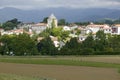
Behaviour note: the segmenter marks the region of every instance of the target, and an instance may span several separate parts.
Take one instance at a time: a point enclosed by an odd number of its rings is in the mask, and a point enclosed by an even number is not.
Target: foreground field
[[[120,80],[120,56],[85,56],[81,57],[69,56],[52,56],[54,57],[48,56],[38,56],[28,57],[30,56],[24,57],[10,57],[6,56],[4,57],[0,57],[0,73],[14,74],[18,75],[27,76],[41,77],[50,78],[56,80]],[[7,80],[9,80],[8,78]]]
[[[42,78],[36,77],[32,77],[28,76],[30,77],[26,76],[22,76],[18,75],[20,76],[13,74],[6,74],[0,73],[0,80],[46,80],[44,79],[51,80],[55,80],[53,79]]]
[[[120,76],[118,75],[120,75],[117,71],[117,69],[106,68],[102,68],[88,67],[72,66],[64,66],[60,65],[62,66],[58,65],[60,66],[56,65],[39,65],[27,64],[23,64],[7,63],[0,63],[0,72],[3,73],[15,74],[25,76],[43,77],[46,77],[58,80],[120,80]]]

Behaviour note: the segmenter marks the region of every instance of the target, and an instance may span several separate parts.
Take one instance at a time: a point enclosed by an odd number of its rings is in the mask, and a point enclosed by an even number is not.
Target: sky
[[[64,8],[70,8],[74,9],[79,8],[105,8],[116,9],[120,9],[120,0],[0,0],[0,8],[8,7],[12,7],[26,10],[37,9],[53,8],[63,7]]]

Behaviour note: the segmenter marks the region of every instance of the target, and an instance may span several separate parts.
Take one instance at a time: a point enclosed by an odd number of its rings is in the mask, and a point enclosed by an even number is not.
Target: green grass
[[[11,74],[0,74],[0,80],[53,80],[51,79],[42,78],[34,77],[30,77],[22,76]]]
[[[120,72],[120,67],[118,70],[119,74]]]
[[[86,61],[72,60],[68,60],[60,59],[54,58],[56,59],[44,58],[0,58],[0,62],[12,63],[16,63],[29,64],[37,64],[52,65],[64,65],[68,66],[66,65],[71,66],[85,66],[94,67],[98,67],[113,68],[120,68],[120,64],[118,63],[110,63],[98,62]]]

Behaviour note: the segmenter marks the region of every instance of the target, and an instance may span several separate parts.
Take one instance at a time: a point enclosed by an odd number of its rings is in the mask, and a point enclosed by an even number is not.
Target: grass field
[[[111,57],[106,57],[106,60],[104,59],[105,57],[65,57],[67,58],[63,57],[64,58],[60,57],[48,57],[42,58],[36,57],[38,58],[30,57],[1,57],[0,60],[0,62],[12,63],[16,63],[29,64],[37,64],[52,65],[61,65],[76,66],[84,66],[93,67],[97,67],[112,68],[120,68],[120,62],[119,64],[120,56],[118,61],[118,58],[115,57],[112,57],[114,59],[116,58],[115,63],[112,62],[113,60],[112,61]],[[101,59],[101,63],[100,60],[97,60],[100,58]],[[110,62],[109,58],[110,58],[111,60],[111,64]],[[108,63],[107,58],[109,61]]]
[[[24,74],[26,76],[33,76],[46,77],[58,80],[81,80],[79,79],[86,80],[120,80],[120,56],[81,56],[83,57],[79,56],[78,57],[74,56],[53,56],[55,57],[47,56],[38,56],[28,57],[30,56],[24,57],[13,57],[4,56],[0,57],[0,72],[14,74],[19,75]],[[33,77],[32,79],[34,80]],[[25,80],[27,80],[26,78]]]

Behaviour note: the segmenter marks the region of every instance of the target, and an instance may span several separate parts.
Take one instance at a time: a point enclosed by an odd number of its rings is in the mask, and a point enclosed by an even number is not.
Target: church
[[[51,14],[48,18],[47,23],[47,27],[50,28],[54,27],[58,27],[58,21],[56,17],[53,15],[55,14]]]

